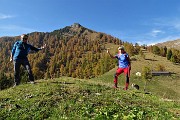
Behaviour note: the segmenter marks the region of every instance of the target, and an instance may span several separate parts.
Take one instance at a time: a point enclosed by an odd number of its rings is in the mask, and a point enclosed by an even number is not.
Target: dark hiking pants
[[[27,70],[29,79],[30,81],[34,81],[34,79],[31,69],[29,62],[27,59],[17,59],[19,60],[15,60],[13,61],[14,67],[14,79],[15,85],[19,85],[20,83],[20,75],[19,77],[20,71],[20,66],[23,65],[23,67]]]

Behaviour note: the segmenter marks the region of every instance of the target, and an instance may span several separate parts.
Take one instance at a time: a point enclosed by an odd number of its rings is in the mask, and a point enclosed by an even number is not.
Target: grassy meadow
[[[100,120],[180,120],[180,72],[180,66],[174,65],[170,62],[169,62],[164,58],[157,56],[154,57],[151,53],[145,53],[147,59],[145,60],[138,56],[133,56],[137,58],[132,63],[132,67],[131,74],[130,83],[134,83],[140,85],[140,90],[136,90],[130,87],[127,91],[123,91],[125,80],[123,75],[120,74],[118,84],[119,88],[114,90],[113,85],[113,77],[116,67],[103,75],[96,78],[90,79],[79,79],[66,77],[62,77],[53,79],[45,80],[37,80],[35,84],[23,84],[16,87],[0,91],[0,120],[40,120],[44,119],[49,120],[87,120],[91,119]],[[135,76],[135,72],[141,72],[143,66],[151,66],[152,68],[156,66],[156,64],[164,64],[167,70],[176,73],[169,76],[157,76],[148,81],[146,88],[146,93],[144,90],[144,81],[139,77]]]

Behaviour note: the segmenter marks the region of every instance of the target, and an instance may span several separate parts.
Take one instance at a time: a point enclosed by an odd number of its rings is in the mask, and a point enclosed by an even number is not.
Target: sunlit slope
[[[49,80],[38,80],[35,85],[25,84],[18,86],[14,88],[10,88],[6,90],[0,91],[0,119],[19,119],[45,119],[50,120],[69,119],[73,120],[96,119],[101,120],[108,119],[112,120],[113,119],[136,119],[140,120],[149,119],[168,119],[166,120],[174,119],[178,119],[180,111],[180,105],[178,101],[173,102],[169,102],[165,101],[158,97],[150,94],[145,94],[141,91],[131,90],[125,91],[118,89],[113,89],[107,85],[96,82],[92,80],[75,79],[66,77],[62,77],[57,79]]]
[[[131,70],[130,85],[133,83],[137,84],[140,86],[140,90],[143,91],[145,82],[141,77],[136,76],[136,72],[142,72],[143,67],[149,67],[152,71],[156,71],[156,68],[159,64],[165,67],[166,71],[174,73],[170,76],[154,76],[150,81],[149,79],[146,88],[147,92],[158,95],[163,98],[166,99],[173,99],[177,100],[180,99],[180,67],[179,65],[175,65],[171,62],[166,59],[165,57],[161,57],[153,54],[146,51],[144,51],[145,57],[145,59],[144,59],[138,55],[134,56],[131,56],[132,61],[131,62]],[[109,86],[113,87],[114,74],[117,68],[117,65],[115,68],[104,74],[96,78],[91,79],[94,81],[101,82],[102,84],[106,84]],[[124,74],[121,74],[118,79],[118,85],[120,88],[121,89],[123,88],[125,83],[125,79]],[[112,50],[111,53],[116,52]]]

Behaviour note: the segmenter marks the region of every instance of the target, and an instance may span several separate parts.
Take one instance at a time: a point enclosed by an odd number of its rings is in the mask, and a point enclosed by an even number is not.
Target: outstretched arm
[[[112,55],[109,51],[109,49],[107,49],[107,52],[111,58],[116,58],[116,57]]]
[[[36,51],[36,52],[45,48],[46,46],[46,44],[45,44],[39,48],[33,47],[35,46],[30,46],[30,49]]]

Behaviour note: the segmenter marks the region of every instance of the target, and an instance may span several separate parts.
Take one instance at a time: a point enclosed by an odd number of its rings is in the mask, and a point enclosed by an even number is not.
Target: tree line
[[[148,50],[149,51],[157,55],[164,57],[168,58],[166,59],[174,63],[175,64],[179,64],[180,62],[180,51],[176,49],[172,48],[169,48],[169,50],[166,46],[162,47],[159,47],[155,45],[153,46],[151,46],[147,48]]]
[[[107,55],[106,50],[106,44],[115,45],[119,45],[123,44],[126,48],[126,49],[130,56],[137,53],[139,48],[133,46],[133,44],[126,42],[124,42],[119,39],[103,33],[93,31],[83,27],[74,28],[69,26],[62,29],[56,30],[52,32],[48,33],[39,32],[29,33],[29,41],[33,46],[39,47],[46,43],[47,45],[46,49],[42,50],[35,54],[29,53],[28,58],[30,62],[35,79],[48,79],[63,76],[78,78],[84,78],[89,79],[101,75],[110,70],[116,66],[116,62]],[[9,60],[10,55],[13,44],[21,37],[19,36],[15,37],[8,37],[0,38],[0,72],[3,73],[3,77],[5,75],[7,80],[13,80],[13,64]],[[21,78],[24,82],[28,79],[26,73],[22,73]]]

